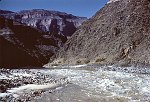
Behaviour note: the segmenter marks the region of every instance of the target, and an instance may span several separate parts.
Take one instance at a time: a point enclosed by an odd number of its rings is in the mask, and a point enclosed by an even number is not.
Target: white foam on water
[[[5,97],[11,94],[9,93],[0,93],[0,97]]]
[[[74,68],[78,68],[87,66],[85,63],[84,65],[79,65],[69,66],[67,67]]]
[[[100,69],[101,67],[98,70],[96,67],[96,70],[91,70],[83,70],[84,68],[81,70],[74,69],[77,68],[84,67],[87,65],[78,65],[76,66],[70,66],[70,69],[59,69],[41,70],[33,70],[33,72],[37,72],[35,71],[48,75],[52,76],[56,76],[56,79],[60,77],[60,78],[65,77],[72,83],[76,84],[82,87],[83,88],[90,90],[92,92],[89,94],[92,94],[103,97],[123,97],[127,99],[131,102],[138,102],[150,100],[150,77],[149,75],[133,73],[128,73],[113,71],[104,71]],[[62,85],[61,82],[59,83],[55,83],[39,85],[31,84],[8,90],[9,93],[16,93],[28,90],[37,90],[41,89],[57,87],[55,88],[58,89],[58,90],[62,88],[61,85]],[[7,94],[0,94],[0,96],[5,95]],[[27,74],[26,76],[31,76]],[[100,94],[104,94],[104,96],[102,95]],[[135,99],[132,97],[136,97]]]
[[[20,96],[17,94],[13,94],[14,99],[15,98],[18,98]]]
[[[64,87],[57,87],[56,90],[60,90]]]
[[[20,73],[22,72],[14,72],[12,73],[7,75],[3,74],[0,75],[0,79],[8,79],[8,80],[12,79],[16,76],[22,77],[20,76],[27,77],[34,77],[30,74],[25,73],[27,72],[22,73],[24,72]]]
[[[21,73],[17,72],[18,73],[12,73],[13,75],[18,76],[31,77],[33,75],[25,73]]]
[[[25,91],[28,90],[26,91],[33,90],[47,89],[50,88],[57,88],[62,86],[63,85],[67,84],[68,83],[68,79],[64,78],[59,78],[61,79],[58,79],[54,81],[51,83],[44,83],[46,84],[43,83],[42,85],[30,84],[18,87],[19,88],[13,88],[9,90],[7,90],[7,92],[14,93],[16,93],[21,91]]]
[[[49,88],[53,88],[58,86],[58,84],[50,84],[40,85],[32,84],[28,84],[28,85],[17,87],[19,88],[13,88],[9,90],[7,90],[7,92],[14,93],[25,90],[36,90]]]
[[[52,84],[38,85],[34,84],[30,84],[18,87],[19,88],[12,88],[9,90],[7,90],[7,93],[0,93],[0,97],[5,97],[11,94],[15,97],[19,97],[19,93],[23,93],[24,91],[37,90],[51,88],[55,88],[60,86],[62,84],[60,83],[50,83]]]
[[[11,79],[5,75],[2,75],[1,74],[0,79]]]
[[[96,71],[81,70],[67,69],[53,69],[46,72],[52,75],[64,76],[68,77],[68,78],[71,82],[80,86],[87,89],[97,93],[98,95],[101,92],[108,94],[108,96],[106,95],[105,97],[114,97],[112,96],[128,98],[128,100],[137,101],[142,100],[139,98],[143,97],[145,100],[144,95],[149,95],[148,97],[150,100],[150,94],[147,93],[150,92],[150,77],[141,74],[137,74],[112,71],[104,71],[100,69]],[[137,96],[137,99],[132,99],[133,95]],[[149,91],[144,91],[147,90]],[[139,97],[140,96],[142,97]]]

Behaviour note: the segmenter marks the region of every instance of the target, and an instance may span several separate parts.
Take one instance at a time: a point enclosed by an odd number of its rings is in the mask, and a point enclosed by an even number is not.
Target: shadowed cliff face
[[[61,35],[55,34],[55,36],[52,36],[54,35],[48,33],[42,32],[38,30],[25,25],[19,23],[12,20],[6,19],[2,17],[0,17],[0,67],[8,68],[12,68],[30,66],[39,67],[48,62],[50,57],[58,50],[67,39],[67,38]],[[58,37],[55,37],[56,36]]]
[[[83,23],[83,25],[79,27],[79,28],[73,35],[66,43],[64,47],[60,51],[60,52],[56,54],[56,59],[54,62],[60,59],[64,59],[63,61],[66,63],[75,63],[77,62],[78,64],[82,62],[82,58],[88,60],[88,62],[96,62],[102,64],[118,64],[127,65],[137,63],[149,64],[150,62],[150,44],[149,40],[150,36],[150,1],[148,0],[110,0],[112,1],[107,4],[100,10],[90,19]]]
[[[88,18],[73,16],[73,15],[62,12],[55,11],[51,11],[40,9],[35,9],[33,10],[24,10],[17,13],[15,12],[0,10],[0,16],[1,14],[0,21],[0,48],[1,46],[0,52],[1,56],[0,61],[0,67],[6,67],[10,68],[15,67],[19,67],[30,66],[39,67],[43,65],[49,61],[49,57],[50,57],[55,53],[57,52],[59,48],[63,46],[63,45],[67,40],[67,36],[71,36],[76,30],[79,25],[82,25],[80,24]]]
[[[31,26],[45,32],[50,32],[54,29],[51,28],[52,25],[53,27],[53,25],[58,27],[58,33],[56,33],[62,35],[66,36],[70,36],[76,31],[77,27],[81,25],[87,18],[85,17],[81,17],[75,16],[71,14],[69,14],[62,12],[55,11],[51,11],[40,9],[36,9],[32,10],[25,10],[15,13],[3,13],[1,14],[7,18],[12,19],[19,22],[23,23],[29,26]],[[53,24],[55,19],[56,22],[55,25]]]

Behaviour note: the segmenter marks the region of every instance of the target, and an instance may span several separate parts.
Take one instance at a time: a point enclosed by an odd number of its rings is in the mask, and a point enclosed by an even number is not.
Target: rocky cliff
[[[0,10],[0,62],[0,67],[8,67],[6,68],[19,67],[30,66],[39,67],[43,65],[49,61],[49,57],[50,57],[55,53],[57,52],[59,48],[63,46],[63,45],[67,40],[67,36],[71,36],[76,30],[79,25],[82,25],[80,24],[88,18],[73,16],[73,15],[62,12],[55,11],[51,11],[40,9],[35,9],[33,10],[25,10],[18,12],[13,12],[4,10]]]
[[[150,64],[150,9],[150,1],[148,0],[111,0],[101,9],[91,18],[82,24],[79,28],[73,35],[66,43],[64,47],[53,57],[56,60],[51,59],[51,62],[59,64],[60,63],[79,64],[84,63],[88,63],[113,64],[127,65],[140,64]]]
[[[65,36],[70,36],[76,31],[77,27],[81,25],[83,21],[84,22],[87,18],[85,17],[81,17],[75,16],[71,14],[63,13],[65,12],[53,11],[41,9],[34,9],[32,10],[24,10],[19,12],[11,13],[13,12],[7,13],[3,13],[1,14],[7,18],[12,19],[19,22],[26,24],[26,25],[31,26],[45,32],[56,33],[58,33]],[[55,29],[57,30],[54,30]]]
[[[9,68],[13,68],[29,66],[39,67],[41,66],[48,61],[49,61],[49,57],[51,57],[59,48],[67,39],[63,36],[57,34],[57,37],[55,34],[55,36],[48,33],[42,32],[41,31],[36,29],[19,23],[9,19],[5,19],[4,17],[0,17],[0,67]]]

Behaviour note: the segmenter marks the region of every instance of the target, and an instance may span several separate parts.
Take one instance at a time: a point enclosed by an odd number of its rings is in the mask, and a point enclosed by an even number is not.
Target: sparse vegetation
[[[52,66],[58,66],[60,64],[54,63],[52,64],[50,65]]]
[[[86,64],[90,63],[90,60],[85,60],[84,63]]]
[[[60,64],[63,62],[59,61],[57,62]]]
[[[81,60],[77,60],[76,63],[77,64],[81,64],[83,62]]]
[[[60,59],[56,61],[57,62],[55,63],[62,64],[66,61],[65,60],[64,58],[60,58]]]
[[[76,64],[86,64],[90,63],[90,60],[88,59],[82,58],[84,59],[80,59],[76,60]]]
[[[98,62],[102,62],[106,60],[106,58],[96,58],[95,62],[98,63]]]

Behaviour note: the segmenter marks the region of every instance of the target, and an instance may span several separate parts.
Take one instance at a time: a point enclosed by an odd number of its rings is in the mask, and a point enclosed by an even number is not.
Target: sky
[[[41,9],[52,10],[65,12],[71,14],[78,16],[88,17],[89,18],[94,15],[97,11],[105,5],[108,0],[0,0],[0,9],[14,11],[26,10],[35,9]]]

